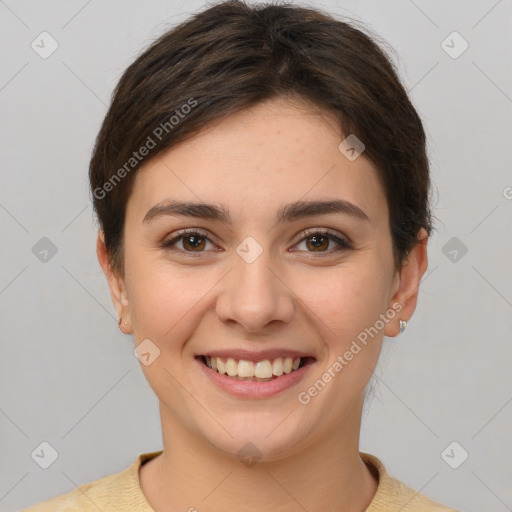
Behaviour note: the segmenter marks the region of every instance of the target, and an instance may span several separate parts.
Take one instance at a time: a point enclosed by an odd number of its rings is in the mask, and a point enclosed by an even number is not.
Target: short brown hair
[[[112,95],[112,101],[96,140],[90,164],[89,175],[94,206],[110,257],[111,267],[115,272],[124,273],[123,232],[126,206],[137,170],[151,158],[196,133],[209,123],[272,98],[298,96],[336,115],[342,135],[353,134],[365,144],[365,155],[376,167],[388,203],[395,268],[399,269],[408,253],[418,243],[417,234],[422,227],[431,235],[432,223],[429,205],[430,183],[425,134],[422,123],[386,53],[372,38],[356,27],[315,9],[288,4],[262,4],[251,6],[240,0],[228,0],[203,10],[164,34],[146,48],[124,72]],[[134,151],[146,146],[148,158],[134,158]]]

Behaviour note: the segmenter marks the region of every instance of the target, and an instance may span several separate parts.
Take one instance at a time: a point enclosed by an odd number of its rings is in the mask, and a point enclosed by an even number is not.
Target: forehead
[[[363,156],[351,161],[340,151],[339,146],[343,139],[334,116],[307,103],[278,99],[265,102],[211,124],[188,140],[177,145],[152,159],[138,171],[127,211],[141,219],[152,206],[167,199],[224,204],[237,219],[274,216],[282,204],[304,200],[341,198],[357,205],[375,222],[387,218],[387,205],[374,165]]]

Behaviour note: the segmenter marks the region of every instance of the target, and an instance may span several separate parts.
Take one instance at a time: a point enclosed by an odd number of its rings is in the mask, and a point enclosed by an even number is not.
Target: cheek
[[[174,340],[181,340],[185,342],[192,333],[194,328],[193,323],[198,321],[197,316],[208,304],[208,292],[212,290],[221,276],[210,270],[195,268],[179,268],[167,262],[156,262],[148,260],[133,266],[133,275],[130,300],[135,339],[140,340],[147,338],[154,339],[157,344],[168,344]],[[179,349],[178,344],[173,344],[168,348]]]
[[[366,266],[354,262],[330,271],[326,269],[319,269],[311,279],[303,280],[296,278],[296,286],[294,290],[303,302],[307,305],[328,335],[325,339],[332,339],[335,343],[345,341],[356,335],[366,327],[373,325],[385,308],[385,298],[387,290],[382,273],[378,273],[378,267]]]

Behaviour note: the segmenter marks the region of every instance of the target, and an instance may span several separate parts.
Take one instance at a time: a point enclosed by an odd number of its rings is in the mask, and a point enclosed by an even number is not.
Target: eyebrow
[[[343,214],[364,221],[370,220],[364,211],[356,205],[345,200],[337,199],[336,200],[318,201],[299,201],[282,206],[278,211],[277,218],[277,224],[295,221],[302,218],[318,215],[333,214]],[[147,223],[157,218],[165,216],[181,216],[220,221],[227,224],[233,224],[229,212],[225,207],[207,203],[195,202],[171,201],[167,200],[159,203],[152,207],[146,214],[142,222]]]

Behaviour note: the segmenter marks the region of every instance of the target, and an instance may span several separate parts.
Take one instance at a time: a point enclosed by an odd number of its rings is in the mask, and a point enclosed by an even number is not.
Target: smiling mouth
[[[284,357],[257,361],[229,358],[225,358],[209,355],[202,355],[197,357],[202,363],[212,370],[222,375],[228,376],[235,380],[250,381],[258,381],[265,382],[277,379],[284,375],[290,374],[315,361],[314,357]]]

